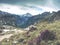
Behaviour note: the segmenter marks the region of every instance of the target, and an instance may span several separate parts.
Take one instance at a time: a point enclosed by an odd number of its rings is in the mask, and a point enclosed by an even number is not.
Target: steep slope
[[[4,25],[10,25],[22,28],[25,28],[31,25],[35,25],[33,24],[44,21],[52,22],[56,20],[60,20],[60,11],[56,12],[51,12],[53,13],[48,12],[44,12],[44,13],[33,16],[32,15],[28,13],[20,16],[18,15],[12,14],[5,12],[0,11],[0,23]]]
[[[32,25],[41,21],[45,19],[46,19],[46,17],[50,15],[50,12],[44,12],[44,13],[33,16],[29,18],[26,24],[26,26]]]
[[[41,14],[34,16],[30,17],[28,21],[27,22],[28,25],[34,24],[40,22],[44,21],[53,22],[57,20],[60,20],[60,11],[56,12],[49,13],[51,12],[45,12]]]
[[[7,13],[7,12],[0,11],[0,24],[5,25],[10,25],[18,27],[23,27],[21,26],[25,24],[25,23],[31,15],[28,14],[30,13],[28,13],[24,15],[19,16],[19,15]],[[28,16],[27,17],[27,15],[28,15]]]
[[[36,30],[33,31],[31,31],[29,33],[26,32],[25,33],[19,33],[14,35],[15,35],[9,38],[9,41],[5,41],[8,40],[8,39],[4,39],[1,43],[2,43],[2,45],[9,44],[13,45],[13,44],[16,44],[16,45],[35,45],[35,44],[38,45],[39,43],[40,45],[52,45],[53,44],[53,45],[60,45],[60,21],[55,21],[56,22],[48,23],[48,22],[41,22],[41,23],[36,24],[36,28],[37,28]],[[44,31],[46,31],[47,30],[50,31],[51,35],[48,32],[46,34],[44,34]],[[41,38],[42,39],[42,38],[45,39],[45,40],[40,40],[40,37],[43,37]],[[49,40],[49,38],[52,38],[52,40]],[[53,38],[53,37],[56,37],[56,39]],[[47,40],[46,42],[45,40]],[[14,43],[15,41],[16,43]],[[39,36],[42,35],[42,36]],[[48,36],[45,35],[48,35]],[[48,41],[47,38],[48,38]],[[12,44],[13,41],[13,44]],[[54,33],[52,34],[52,33]],[[47,37],[45,38],[45,37]],[[43,34],[42,33],[43,33]],[[54,35],[53,34],[54,34]],[[56,34],[56,35],[55,35]],[[44,36],[45,36],[45,37]],[[51,37],[52,36],[52,37]]]

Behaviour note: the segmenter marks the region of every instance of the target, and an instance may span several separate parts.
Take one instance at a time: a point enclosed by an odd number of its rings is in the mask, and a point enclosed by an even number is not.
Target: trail
[[[0,35],[0,43],[3,39],[7,38],[8,39],[9,38],[15,34],[23,33],[27,31],[17,30],[4,30],[5,32],[9,31],[8,32],[14,31],[16,33],[13,34],[9,33],[11,34]]]
[[[0,41],[1,41],[6,38],[8,39],[9,38],[14,34],[6,34],[8,35],[4,35],[0,36]]]

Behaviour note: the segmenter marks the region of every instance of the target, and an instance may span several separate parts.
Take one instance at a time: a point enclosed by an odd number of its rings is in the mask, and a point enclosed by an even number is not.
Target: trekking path
[[[14,34],[10,33],[11,34],[0,35],[0,43],[3,39],[7,38],[8,39],[15,34],[23,33],[27,31],[19,30],[4,30],[9,32],[14,31],[15,33]]]
[[[1,41],[6,38],[8,39],[9,38],[14,34],[6,34],[8,35],[4,35],[0,36],[0,41]]]

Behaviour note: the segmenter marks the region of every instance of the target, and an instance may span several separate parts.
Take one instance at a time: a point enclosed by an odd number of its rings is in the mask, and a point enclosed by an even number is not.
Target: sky
[[[33,15],[41,14],[41,13],[45,12],[49,12],[56,11],[60,10],[60,0],[0,0],[0,10],[14,14],[22,15],[23,14],[29,13]]]

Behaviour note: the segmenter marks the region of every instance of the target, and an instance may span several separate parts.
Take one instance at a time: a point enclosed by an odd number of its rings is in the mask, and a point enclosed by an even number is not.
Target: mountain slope
[[[31,25],[35,25],[33,24],[44,21],[52,22],[56,20],[60,20],[60,11],[56,12],[51,12],[53,13],[48,12],[44,12],[44,13],[33,16],[32,15],[28,13],[20,16],[19,15],[11,14],[6,12],[0,11],[0,23],[3,25],[10,25],[22,28],[25,28]]]
[[[10,25],[18,27],[21,27],[28,19],[31,15],[28,15],[28,12],[26,15],[18,16],[20,15],[11,14],[6,12],[0,11],[0,23],[3,25]],[[29,16],[26,16],[27,15]]]
[[[9,44],[13,45],[13,44],[16,44],[16,45],[32,45],[32,44],[35,45],[35,44],[38,45],[39,43],[40,45],[46,45],[47,44],[47,45],[52,45],[53,44],[53,45],[58,45],[59,44],[60,45],[60,21],[56,21],[51,23],[48,23],[48,22],[42,22],[35,25],[37,29],[36,30],[30,31],[29,32],[28,31],[24,33],[18,33],[18,34],[16,34],[15,35],[9,38],[9,41],[6,41],[7,39],[5,39],[2,41],[2,45]],[[53,33],[55,36],[51,35],[52,37],[56,37],[56,39],[49,40],[49,39],[47,40],[47,38],[50,38],[50,36],[49,33],[44,34],[44,36],[42,35],[43,36],[42,38],[44,38],[45,40],[37,40],[40,39],[41,36],[40,36],[44,31],[48,30],[48,31],[50,31],[50,33]],[[46,37],[46,35],[49,35]],[[46,39],[47,41],[45,41]],[[14,43],[15,41],[16,43]],[[12,43],[13,42],[13,44]],[[28,33],[27,33],[28,32]],[[56,35],[55,35],[56,34]],[[44,36],[45,36],[45,37]],[[39,37],[39,38],[38,38]],[[46,38],[45,37],[46,37]]]

